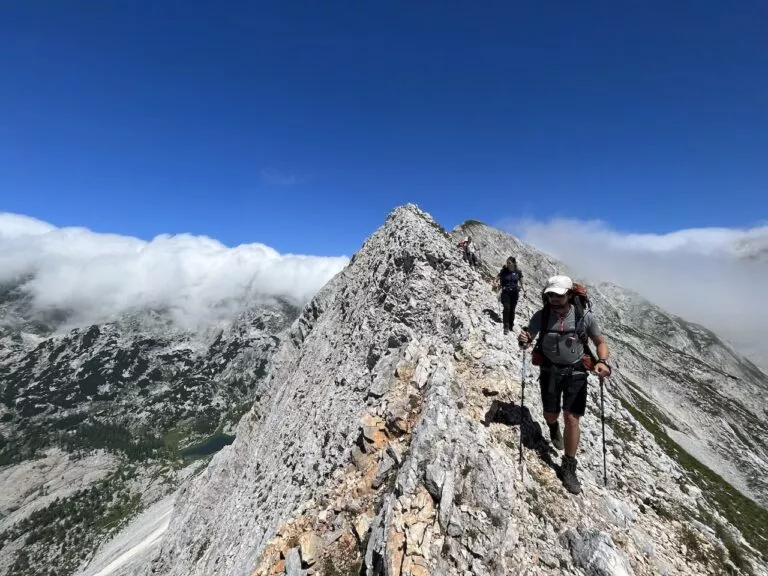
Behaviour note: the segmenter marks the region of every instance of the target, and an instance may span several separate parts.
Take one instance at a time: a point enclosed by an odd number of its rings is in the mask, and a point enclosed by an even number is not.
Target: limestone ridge
[[[277,351],[251,410],[239,423],[236,441],[215,456],[206,470],[181,491],[160,551],[148,574],[288,574],[485,575],[520,574],[716,574],[720,568],[768,575],[759,554],[686,478],[684,470],[610,393],[606,399],[610,484],[603,488],[598,391],[592,386],[582,432],[579,472],[585,492],[576,498],[567,494],[556,477],[554,460],[539,427],[541,404],[531,379],[526,386],[526,410],[519,409],[521,358],[513,336],[504,338],[499,327],[499,303],[484,277],[462,262],[453,238],[416,206],[408,205],[395,209],[344,269],[308,304]],[[529,318],[535,307],[534,290],[518,306],[519,317]],[[537,257],[540,275],[556,272],[556,262]],[[524,456],[522,475],[517,463],[522,421]]]
[[[617,369],[613,380],[618,396],[630,407],[640,411],[647,420],[646,425],[652,426],[718,473],[743,494],[768,508],[768,408],[763,400],[768,392],[768,375],[707,329],[666,312],[629,290],[608,283],[594,284],[563,264],[513,237],[493,228],[474,222],[462,226],[455,233],[455,237],[471,232],[485,261],[495,265],[488,268],[495,274],[508,255],[516,254],[530,290],[528,303],[523,303],[518,325],[530,319],[532,308],[528,307],[549,276],[562,271],[587,283],[595,311],[607,336],[612,353],[612,365]]]

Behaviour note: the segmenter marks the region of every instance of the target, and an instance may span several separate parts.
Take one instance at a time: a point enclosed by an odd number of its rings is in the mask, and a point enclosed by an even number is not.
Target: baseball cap
[[[573,288],[573,283],[570,277],[562,275],[549,277],[545,290],[544,288],[544,293],[553,293],[563,295]]]

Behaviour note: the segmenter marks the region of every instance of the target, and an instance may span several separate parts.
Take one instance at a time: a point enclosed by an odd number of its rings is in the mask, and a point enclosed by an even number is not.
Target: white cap
[[[573,288],[573,283],[570,277],[562,275],[549,277],[546,288],[544,289],[544,293],[553,293],[563,295]]]

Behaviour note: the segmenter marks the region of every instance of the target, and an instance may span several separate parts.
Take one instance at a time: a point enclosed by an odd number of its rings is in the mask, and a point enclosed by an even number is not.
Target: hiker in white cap
[[[568,276],[558,275],[550,278],[542,293],[543,307],[532,316],[528,327],[523,329],[518,339],[521,348],[525,348],[539,335],[532,354],[532,363],[540,367],[540,385],[544,416],[549,427],[552,444],[559,450],[564,450],[561,469],[561,479],[567,490],[575,494],[580,493],[581,487],[576,474],[576,457],[580,435],[579,419],[585,412],[587,397],[587,371],[594,370],[600,378],[609,377],[611,369],[607,363],[609,352],[596,318],[589,309],[589,302],[584,285],[574,283]],[[562,400],[565,433],[561,435],[558,423]],[[588,339],[592,340],[597,349],[597,358],[590,349]]]

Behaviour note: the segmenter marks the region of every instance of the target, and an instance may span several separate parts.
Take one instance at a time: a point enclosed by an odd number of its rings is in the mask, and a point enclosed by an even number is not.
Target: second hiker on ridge
[[[513,329],[515,317],[515,312],[518,301],[519,294],[521,289],[525,294],[525,289],[523,283],[523,273],[517,266],[515,257],[510,256],[499,272],[498,277],[501,288],[501,300],[503,307],[503,313],[504,335]]]
[[[520,348],[526,348],[538,334],[539,338],[532,354],[532,362],[540,367],[540,386],[544,417],[548,425],[553,446],[564,451],[561,469],[561,479],[565,487],[574,494],[580,493],[581,487],[576,474],[577,461],[575,457],[578,449],[580,434],[580,418],[584,415],[587,401],[587,369],[594,370],[601,379],[610,376],[611,369],[607,363],[609,351],[595,316],[590,310],[584,311],[571,279],[566,276],[552,276],[543,291],[544,307],[532,316],[527,330],[523,330],[518,338]],[[592,361],[587,338],[591,339],[597,348],[597,359]],[[558,419],[561,408],[561,398],[565,428],[563,437],[560,432]]]
[[[471,237],[467,236],[464,241],[463,248],[465,252],[465,256],[467,260],[471,267],[477,267],[478,262],[477,255],[477,248]]]

